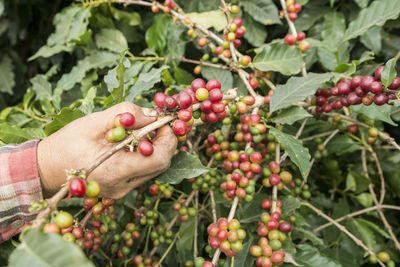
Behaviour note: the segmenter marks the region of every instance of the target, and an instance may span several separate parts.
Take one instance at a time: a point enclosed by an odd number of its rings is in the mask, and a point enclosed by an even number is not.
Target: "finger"
[[[166,170],[169,167],[171,159],[176,149],[177,143],[177,139],[173,133],[172,129],[168,126],[164,126],[159,129],[157,135],[153,140],[153,144],[154,150],[151,156],[144,156],[138,152],[130,153],[132,152],[119,151],[115,156],[114,160],[118,162],[121,166],[122,170],[127,170],[130,172],[125,174],[127,177],[148,175],[152,173]]]
[[[103,117],[103,121],[105,129],[111,129],[115,127],[114,123],[114,119],[117,114],[128,112],[132,113],[135,117],[135,121],[133,129],[138,129],[143,127],[153,122],[157,119],[157,112],[151,109],[145,108],[140,107],[130,102],[123,102],[116,105],[102,112]]]

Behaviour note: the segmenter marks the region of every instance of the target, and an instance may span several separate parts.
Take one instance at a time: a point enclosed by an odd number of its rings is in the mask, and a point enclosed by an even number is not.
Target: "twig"
[[[324,148],[330,140],[338,133],[339,133],[339,130],[338,129],[331,132],[331,133],[325,140],[323,143]],[[305,178],[307,178],[309,175],[311,171],[313,165],[315,161],[315,156],[314,156],[311,161],[311,164],[309,169],[307,173],[306,174]]]
[[[161,266],[159,267],[163,266],[161,264],[162,262],[168,254],[172,248],[176,241],[179,235],[179,231],[178,233],[176,233],[174,238],[169,246],[160,259],[157,265],[155,266]]]
[[[303,204],[310,208],[312,210],[318,215],[322,217],[330,222],[334,225],[341,231],[347,235],[350,238],[359,246],[369,253],[370,255],[375,256],[377,255],[371,250],[359,239],[350,232],[343,226],[327,215],[322,211],[315,207],[310,203],[306,201],[302,200],[301,200]],[[378,259],[378,263],[382,266],[384,267],[386,265],[383,263]]]
[[[314,135],[301,139],[303,142],[307,141],[314,140],[317,138],[319,138],[327,136],[333,133],[336,130],[331,130],[333,131],[330,131]]]
[[[387,220],[383,212],[382,207],[383,201],[382,199],[382,203],[378,202],[375,191],[374,190],[374,186],[372,182],[371,182],[368,187],[376,207],[379,215],[385,227],[392,239],[395,245],[396,249],[400,250],[400,244],[395,235],[391,226]],[[366,150],[364,149],[363,148],[361,156],[362,162],[363,172],[366,177],[369,178],[368,167],[367,169]],[[382,188],[384,191],[385,187],[383,187],[385,186],[381,187],[381,198],[384,193],[382,193]],[[379,161],[377,161],[377,164],[379,164]],[[380,166],[380,164],[378,169],[379,171]],[[382,175],[381,180],[383,177]],[[382,184],[382,179],[381,182]],[[400,211],[400,206],[399,209]]]
[[[357,211],[351,213],[343,216],[334,220],[334,221],[338,223],[349,218],[364,214],[368,212],[377,210],[382,209],[388,209],[399,210],[400,212],[400,207],[391,205],[383,205],[381,206],[378,205],[374,206]],[[313,228],[313,232],[318,232],[332,225],[333,223],[331,222],[329,222],[314,229]]]
[[[85,227],[93,212],[92,210],[89,210],[84,217],[80,222],[80,226],[83,228],[85,228]]]
[[[381,188],[379,204],[382,205],[382,203],[383,203],[386,191],[385,188],[385,182],[383,173],[380,162],[375,152],[373,150],[371,153],[373,157],[377,167],[379,176],[381,181]]]
[[[213,222],[216,223],[217,221],[216,206],[214,195],[214,191],[212,190],[210,190],[210,196],[212,211],[213,218]]]
[[[186,200],[183,205],[183,207],[187,207],[192,200],[196,193],[197,192],[199,191],[195,190],[191,192],[191,193]],[[171,221],[166,228],[166,231],[170,230],[173,227],[177,220],[179,216],[179,214],[178,214],[174,216],[174,217]],[[158,248],[158,246],[156,246],[151,250],[150,255],[151,258],[156,252]]]
[[[193,258],[196,259],[198,252],[197,240],[198,230],[198,215],[196,212],[195,218],[194,235],[193,234],[194,239],[193,244],[194,248],[193,249]],[[199,197],[198,190],[195,194],[195,207],[198,212],[199,209]]]

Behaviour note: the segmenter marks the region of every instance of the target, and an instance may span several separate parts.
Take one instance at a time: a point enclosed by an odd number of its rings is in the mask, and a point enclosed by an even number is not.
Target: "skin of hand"
[[[101,112],[97,112],[73,121],[56,132],[39,142],[37,154],[43,193],[45,197],[49,197],[57,192],[66,181],[66,170],[86,168],[89,164],[115,145],[106,141],[105,136],[108,131],[114,128],[114,118],[118,113],[131,112],[135,117],[135,123],[133,129],[139,129],[155,121],[154,111],[137,106],[129,102],[123,102]],[[169,166],[177,145],[177,139],[170,127],[166,125],[157,130],[157,135],[152,139],[154,150],[153,154],[147,157],[137,152],[127,152],[123,150],[118,151],[99,166],[88,176],[88,180],[98,181],[102,196],[117,199],[123,197],[134,188],[165,171]]]

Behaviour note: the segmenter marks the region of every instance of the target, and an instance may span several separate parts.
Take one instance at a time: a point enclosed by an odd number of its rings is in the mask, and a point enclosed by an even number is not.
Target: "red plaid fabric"
[[[37,145],[40,140],[31,140],[21,144],[15,145],[7,145],[0,147],[0,243],[8,239],[14,235],[22,231],[36,215],[28,212],[31,202],[42,200],[42,192],[37,163]]]

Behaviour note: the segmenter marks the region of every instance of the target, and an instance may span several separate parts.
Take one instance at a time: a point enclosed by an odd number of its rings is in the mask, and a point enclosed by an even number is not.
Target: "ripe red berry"
[[[174,108],[177,106],[177,102],[175,98],[170,96],[166,96],[164,100],[165,106],[167,108],[173,109]]]
[[[235,17],[234,19],[233,17],[232,23],[236,24],[238,28],[242,26],[242,19],[239,17]]]
[[[272,200],[270,199],[263,199],[261,202],[261,206],[264,210],[268,210],[271,209],[272,205]]]
[[[246,32],[246,30],[242,27],[240,27],[236,29],[235,34],[237,38],[239,38],[243,37]]]
[[[185,122],[189,121],[192,117],[192,112],[189,110],[185,109],[181,109],[178,113],[178,118],[183,121]]]
[[[291,34],[287,34],[284,39],[285,42],[290,45],[294,45],[295,44],[297,40],[295,36]]]
[[[233,42],[235,48],[237,48],[241,46],[241,42],[242,43],[240,39],[235,39]],[[238,36],[238,33],[236,33],[236,36]]]
[[[342,82],[340,83],[339,83],[337,87],[339,92],[339,94],[343,95],[347,95],[348,94],[351,92],[351,85],[348,83]]]
[[[198,41],[198,46],[203,47],[207,44],[208,41],[206,37],[203,36],[199,38]]]
[[[244,56],[240,59],[240,63],[244,66],[248,66],[251,62],[252,60],[250,56],[246,55]]]
[[[152,5],[151,9],[153,13],[158,13],[159,9],[160,8],[156,5]]]
[[[220,89],[216,88],[215,89],[211,89],[209,92],[209,98],[211,102],[218,102],[222,100],[223,98],[223,93]]]
[[[255,89],[257,88],[259,84],[257,78],[253,77],[255,78],[251,78],[249,81],[250,86],[254,89]]]
[[[222,241],[227,240],[228,236],[228,231],[225,229],[220,229],[218,232],[216,237],[217,237],[219,241]]]
[[[207,113],[212,111],[212,102],[208,99],[206,100],[201,102],[200,107],[200,108],[203,112]]]
[[[288,16],[291,21],[295,21],[298,17],[297,13],[293,12],[292,12],[288,14]]]
[[[279,230],[282,232],[287,233],[292,231],[292,224],[289,222],[281,222],[279,225]]]
[[[369,91],[370,91],[371,84],[375,81],[374,77],[370,76],[366,76],[364,77],[363,77],[360,85],[362,89],[368,92]]]
[[[278,185],[280,182],[280,176],[277,174],[271,174],[269,178],[269,180],[270,184],[274,185]]]
[[[333,108],[332,107],[329,103],[325,103],[322,107],[323,111],[326,113],[327,113],[331,112]]]
[[[124,112],[126,113],[119,114],[118,118],[119,124],[120,125],[116,125],[116,127],[121,126],[125,128],[132,128],[135,122],[135,118],[133,114],[129,112]]]
[[[275,161],[271,161],[269,164],[269,167],[272,172],[276,174],[280,172],[280,168],[279,164]]]
[[[192,104],[192,98],[189,93],[188,93],[184,91],[179,93],[176,98],[176,101],[180,109],[185,109],[189,108]]]
[[[370,90],[373,94],[377,95],[381,93],[382,93],[383,90],[382,85],[380,82],[376,81],[375,81],[371,83]]]
[[[363,78],[362,77],[358,75],[359,76],[354,76],[351,81],[351,85],[352,89],[354,89],[360,86]]]
[[[218,80],[214,79],[210,80],[209,80],[205,86],[205,88],[209,91],[211,91],[213,89],[221,89],[221,84]]]
[[[395,77],[392,83],[388,88],[392,90],[396,90],[400,88],[400,77]]]
[[[84,180],[76,177],[71,180],[69,186],[69,191],[72,196],[77,197],[83,197],[86,191],[86,184]]]
[[[298,13],[302,10],[302,5],[298,3],[296,3],[294,4],[295,10],[295,12]]]
[[[199,78],[198,78],[194,80],[193,80],[191,84],[191,87],[194,92],[198,89],[201,88],[205,88],[206,85],[203,79]]]
[[[374,102],[375,104],[381,106],[379,105],[383,105],[387,103],[388,101],[388,96],[384,94],[377,94],[379,95],[375,95],[374,100]]]
[[[374,76],[376,80],[381,80],[381,74],[384,68],[384,66],[379,66],[376,70]]]
[[[187,127],[184,121],[180,120],[175,120],[173,124],[173,130],[175,135],[180,136],[184,136],[186,134],[187,128]]]
[[[213,112],[218,113],[220,113],[224,111],[225,109],[225,104],[224,104],[221,102],[217,102],[212,104],[212,108]]]
[[[216,123],[218,120],[218,115],[214,112],[210,112],[206,114],[206,121],[210,123]]]
[[[145,156],[149,156],[153,153],[154,149],[152,144],[151,142],[147,140],[144,140],[140,142],[138,146],[138,150],[141,154]]]
[[[161,92],[159,92],[155,94],[154,99],[155,103],[158,107],[163,108],[165,107],[165,102],[166,94]]]
[[[269,230],[273,230],[278,228],[278,222],[276,220],[272,219],[268,220],[270,221],[267,221],[266,225]]]
[[[297,35],[297,40],[301,41],[301,40],[305,39],[306,35],[304,32],[299,32]]]
[[[216,55],[220,55],[223,51],[223,48],[221,46],[217,46],[215,49],[215,53]]]

